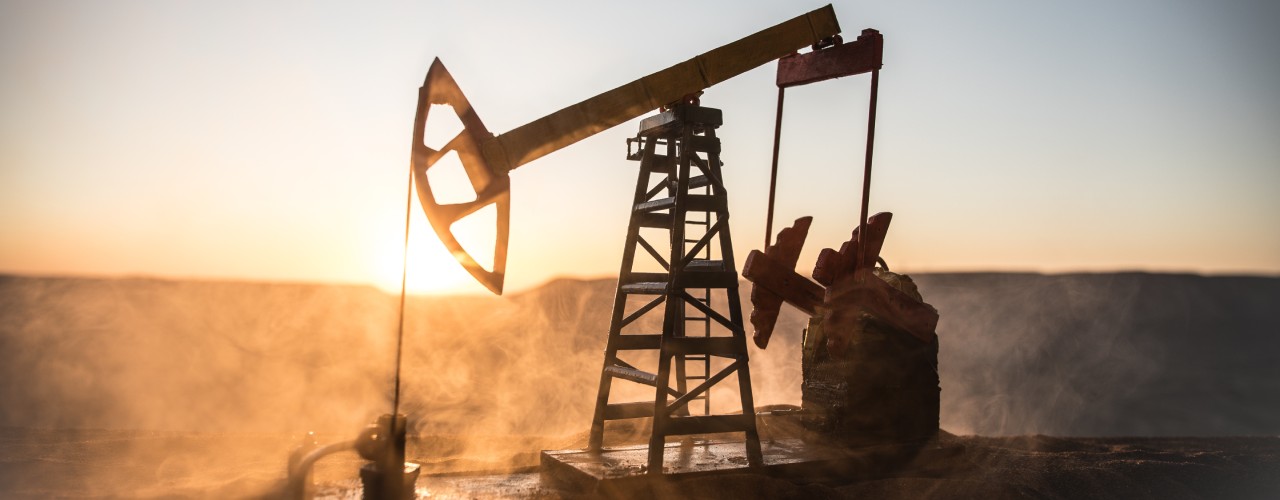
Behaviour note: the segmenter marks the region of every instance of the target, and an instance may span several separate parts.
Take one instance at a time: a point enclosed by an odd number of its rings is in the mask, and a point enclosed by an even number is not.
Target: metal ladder
[[[677,356],[675,365],[678,390],[686,393],[688,381],[704,381],[709,379],[712,374],[711,354],[682,354]],[[712,337],[711,318],[697,309],[690,312],[688,308],[682,309],[684,326],[683,335],[687,337],[701,329],[701,337]],[[690,226],[701,228],[702,236],[709,230],[714,211],[698,212],[703,215],[698,219],[691,218],[692,213],[685,219],[687,237],[683,240],[686,245],[696,244],[701,238],[689,238]],[[702,402],[702,415],[711,415],[710,391],[706,391],[695,397],[691,398],[690,403],[697,401]],[[704,288],[695,291],[694,299],[709,307],[712,305],[712,288]],[[691,262],[697,265],[708,265],[712,260],[712,246],[706,244],[703,255],[694,258]],[[711,185],[703,186],[703,195],[712,195]],[[690,412],[697,411],[691,408]]]
[[[682,103],[658,115],[643,120],[637,138],[628,141],[629,158],[641,163],[620,271],[588,448],[603,450],[604,424],[607,420],[653,417],[653,427],[648,450],[648,473],[661,475],[666,436],[736,432],[744,433],[748,464],[758,467],[762,462],[751,388],[745,332],[728,221],[727,193],[722,181],[719,156],[720,144],[714,129],[723,123],[720,110]],[[710,414],[709,389],[736,374],[741,402],[741,414]],[[609,403],[613,381],[617,379],[654,387],[654,400],[625,403]],[[657,351],[657,373],[648,373],[619,358],[619,351]],[[623,333],[624,328],[662,310],[662,333]],[[671,249],[664,255],[640,234],[642,227],[667,230]],[[643,249],[665,272],[636,272],[636,249]],[[714,290],[725,291],[724,311],[717,311],[710,300]],[[647,297],[643,304],[627,312],[628,297]],[[690,415],[689,403],[702,400],[703,415]],[[701,335],[688,335],[690,322],[703,324]],[[713,357],[728,360],[727,366],[713,371]],[[698,238],[692,238],[687,226],[704,226]],[[702,369],[688,374],[690,362]],[[712,259],[712,248],[718,246],[719,259]],[[704,219],[690,218],[690,213],[703,213]],[[658,183],[650,188],[653,176],[661,176]],[[630,144],[638,144],[637,153],[630,153]],[[705,188],[702,194],[690,192]]]

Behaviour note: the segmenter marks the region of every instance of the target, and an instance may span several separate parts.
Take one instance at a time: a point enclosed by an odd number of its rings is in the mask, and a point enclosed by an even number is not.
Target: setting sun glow
[[[399,294],[401,285],[402,263],[406,263],[405,278],[405,290],[411,294],[443,294],[471,292],[477,290],[474,280],[456,260],[438,239],[415,195],[410,208],[410,229],[407,253],[407,263],[403,258],[405,249],[402,240],[385,239],[386,243],[379,249],[377,287],[389,293]],[[484,268],[492,270],[494,208],[490,206],[456,222],[452,229],[459,241]]]
[[[588,10],[576,5],[510,2],[499,10],[474,2],[418,2],[377,9],[325,3],[162,3],[139,9],[114,2],[86,2],[71,10],[45,2],[0,2],[0,186],[0,273],[369,284],[398,295],[404,258],[405,185],[419,87],[432,60],[439,56],[490,133],[503,134],[555,111],[795,15],[801,9],[787,2],[679,4],[682,19],[717,19],[705,29],[654,39],[653,26],[671,24],[665,9],[629,10],[601,1]],[[1280,273],[1280,99],[1280,66],[1269,48],[1280,46],[1280,32],[1267,24],[1275,9],[1202,2],[1162,6],[1157,20],[1144,4],[1058,3],[984,10],[940,1],[931,11],[836,0],[847,36],[875,26],[886,38],[869,210],[896,213],[884,256],[899,271],[932,271]],[[624,151],[639,122],[610,128],[511,172],[510,241],[504,291],[513,294],[558,277],[607,278],[618,273],[638,169]],[[868,78],[845,78],[788,91],[779,160],[775,227],[804,215],[815,218],[799,267],[811,266],[818,251],[847,240],[857,221],[863,151],[855,139],[865,134]],[[702,104],[724,110],[721,139],[737,264],[763,241],[775,119],[776,66],[770,64],[708,88]],[[407,286],[410,293],[487,294],[438,240],[416,198],[412,201]],[[493,207],[456,222],[451,231],[484,268],[492,264]],[[429,173],[441,201],[454,204],[476,196],[455,153]],[[423,143],[441,148],[464,128],[451,107],[431,106]],[[423,19],[450,19],[424,28]]]

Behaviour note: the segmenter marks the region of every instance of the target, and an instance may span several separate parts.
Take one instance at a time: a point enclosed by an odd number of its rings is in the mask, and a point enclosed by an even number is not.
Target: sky
[[[491,132],[501,132],[813,9],[824,2],[703,1],[603,2],[60,2],[2,0],[0,12],[0,273],[358,283],[399,291],[411,135],[418,88],[433,57],[443,60]],[[885,34],[870,209],[896,214],[882,255],[896,271],[965,271],[1100,272],[1121,270],[1280,275],[1280,4],[1264,1],[1090,1],[834,2],[847,39],[869,26]],[[637,164],[624,159],[625,139],[636,134],[635,119],[513,171],[511,237],[506,290],[519,291],[556,278],[617,275]],[[809,268],[821,247],[837,247],[857,224],[869,80],[863,75],[788,90],[775,228],[805,214],[816,217],[799,268]],[[724,110],[721,143],[737,255],[762,245],[776,91],[772,62],[707,90],[702,103]],[[409,283],[413,293],[485,293],[449,256],[416,206],[410,210]]]

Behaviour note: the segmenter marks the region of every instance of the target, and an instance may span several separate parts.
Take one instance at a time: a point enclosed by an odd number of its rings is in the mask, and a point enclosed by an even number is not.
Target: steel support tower
[[[590,450],[603,449],[605,420],[653,417],[653,427],[649,445],[648,473],[661,475],[666,436],[737,432],[744,432],[747,458],[753,467],[762,464],[749,372],[747,344],[738,289],[739,279],[733,255],[726,190],[721,176],[720,143],[714,132],[722,123],[721,110],[685,103],[642,121],[637,138],[628,140],[628,158],[641,162],[620,271],[589,442]],[[711,414],[710,388],[736,375],[741,413]],[[615,379],[651,386],[655,394],[651,401],[610,404],[610,392]],[[621,352],[657,351],[656,373],[647,372],[618,357]],[[662,332],[633,332],[634,326],[661,310]],[[642,228],[654,228],[669,239],[665,254],[642,235]],[[637,272],[637,250],[643,250],[663,271]],[[691,402],[702,402],[700,410],[690,411]]]

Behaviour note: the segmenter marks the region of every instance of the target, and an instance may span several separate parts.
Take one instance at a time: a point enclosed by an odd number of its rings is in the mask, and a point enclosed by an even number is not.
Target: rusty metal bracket
[[[880,69],[882,65],[883,51],[883,37],[876,29],[864,29],[854,42],[844,43],[837,37],[827,45],[820,44],[811,52],[784,57],[779,60],[776,82],[778,87],[783,88],[814,83],[830,79],[861,74]]]

